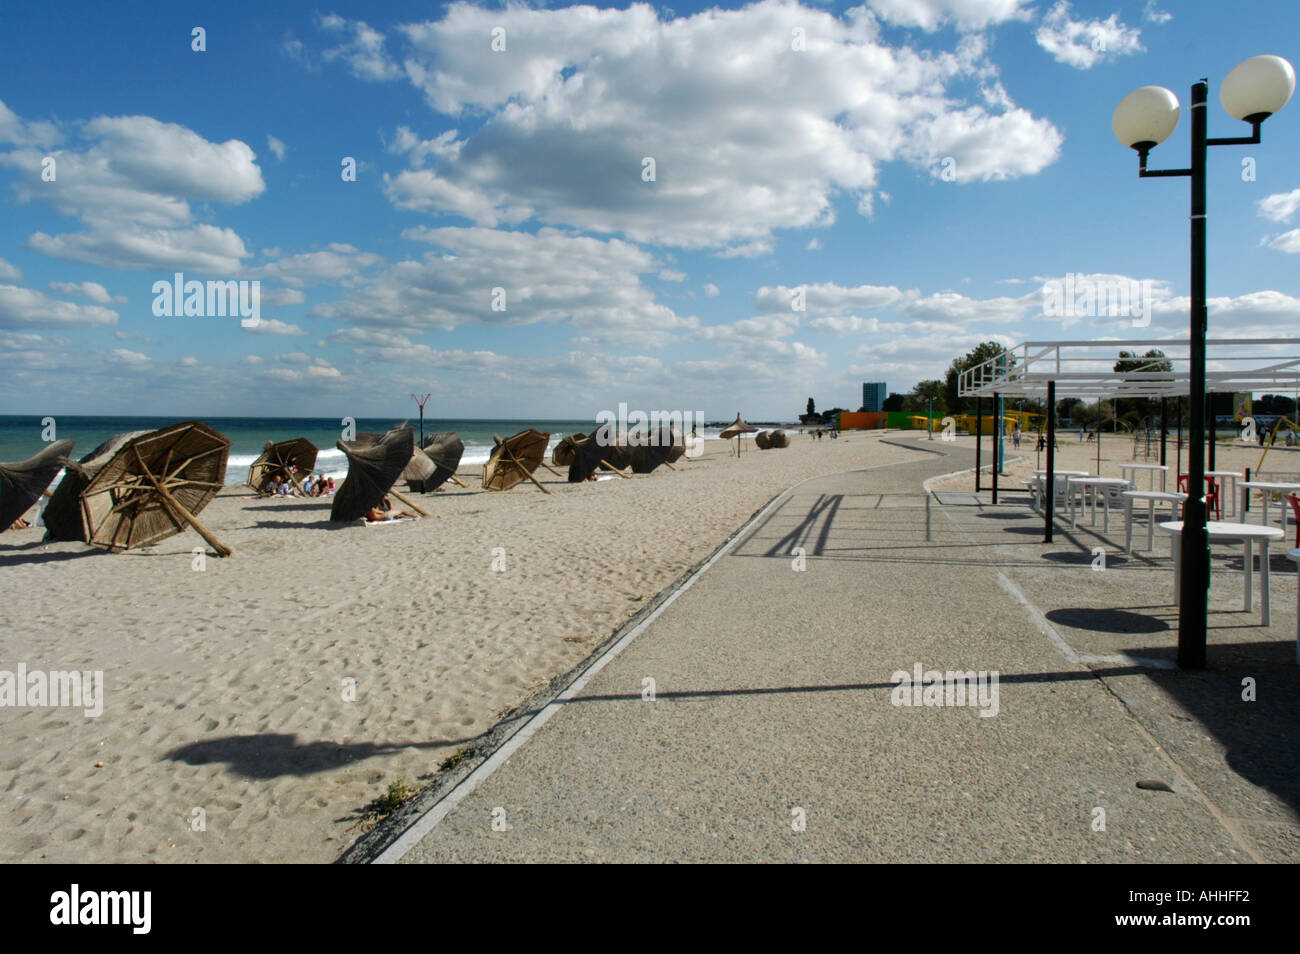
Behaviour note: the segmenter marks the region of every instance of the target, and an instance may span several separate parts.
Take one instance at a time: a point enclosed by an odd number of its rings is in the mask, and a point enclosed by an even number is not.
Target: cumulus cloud
[[[1089,69],[1099,61],[1141,52],[1140,29],[1127,27],[1113,12],[1107,19],[1074,20],[1069,0],[1060,0],[1045,16],[1035,35],[1038,45],[1053,56],[1056,61],[1083,70]]]
[[[380,256],[363,251],[347,243],[330,243],[325,249],[277,258],[270,262],[249,270],[248,274],[254,278],[276,280],[295,288],[324,283],[352,284],[359,280],[364,270],[384,262]],[[299,302],[306,299],[299,297]]]
[[[63,295],[83,297],[93,302],[104,305],[114,304],[114,299],[103,286],[94,282],[86,281],[84,282],[51,282],[49,286],[51,290]]]
[[[1258,211],[1260,216],[1278,223],[1289,222],[1300,208],[1300,187],[1290,192],[1273,194],[1263,199],[1258,202]]]
[[[710,282],[705,284],[703,287],[704,292],[707,297],[717,297],[720,293],[720,288],[715,284]]]
[[[328,61],[341,61],[346,64],[353,75],[365,80],[388,80],[400,76],[402,71],[385,53],[385,36],[361,21],[351,21],[332,13],[318,18],[318,24],[323,30],[339,37],[341,41],[338,46],[322,51],[322,58]]]
[[[1300,229],[1296,229],[1281,234],[1268,241],[1268,246],[1276,250],[1293,254],[1300,253]]]
[[[23,277],[21,270],[0,257],[0,281],[13,282],[21,281]]]
[[[54,299],[36,290],[0,283],[0,327],[35,326],[74,328],[89,328],[117,324],[118,314],[111,309],[96,305],[85,305]]]
[[[304,336],[308,333],[296,324],[286,323],[279,320],[262,317],[256,325],[245,326],[241,325],[247,331],[254,334],[280,336]]]
[[[643,3],[621,10],[577,6],[551,10],[512,6],[500,10],[453,2],[441,20],[408,24],[392,31],[404,41],[403,71],[438,113],[475,120],[427,140],[400,126],[388,149],[408,156],[410,168],[384,177],[384,192],[398,209],[465,217],[480,226],[516,225],[529,220],[684,248],[721,250],[728,258],[770,254],[775,229],[827,226],[834,220],[836,198],[844,194],[869,215],[881,164],[901,159],[929,169],[943,157],[954,157],[968,183],[1034,174],[1058,158],[1061,136],[1051,123],[1015,106],[996,83],[996,71],[977,36],[965,36],[952,52],[919,51],[883,41],[875,17],[859,8],[841,17],[780,0],[766,0],[737,10],[715,10],[665,20]],[[1020,0],[950,1],[896,6],[930,11],[926,22],[991,23],[1022,12]],[[491,29],[505,28],[508,53],[490,53]],[[804,30],[805,50],[791,49],[794,29]],[[955,91],[973,86],[983,90],[973,102]]]
[[[651,254],[627,242],[572,235],[555,229],[542,229],[536,234],[479,228],[420,228],[404,231],[403,237],[436,247],[422,259],[398,262],[371,277],[342,299],[314,306],[311,314],[367,327],[411,331],[454,328],[464,324],[519,326],[543,322],[564,323],[582,331],[591,340],[628,343],[665,343],[674,333],[696,327],[697,319],[679,316],[656,301],[639,276],[662,270]]]
[[[287,152],[287,148],[284,142],[272,135],[268,134],[267,139],[268,147],[279,161],[283,161]]]
[[[80,219],[88,231],[52,236],[37,231],[29,238],[27,246],[51,256],[119,268],[164,268],[183,267],[229,273],[247,253],[240,238],[233,231],[208,224],[195,225],[191,202],[239,204],[258,196],[265,187],[251,147],[239,140],[213,143],[186,127],[145,116],[96,117],[78,128],[79,145],[54,151],[55,179],[46,183],[40,178],[45,149],[26,124],[8,122],[10,139],[17,147],[0,154],[0,164],[19,171],[14,187],[20,202],[46,202],[57,212]]]
[[[1147,0],[1142,14],[1145,21],[1159,24],[1163,24],[1169,22],[1173,19],[1173,15],[1158,8],[1156,0]]]
[[[1029,19],[1030,11],[1026,9],[1033,0],[868,0],[870,6],[884,22],[897,26],[919,28],[931,33],[949,22],[964,30],[979,30],[1005,21]]]

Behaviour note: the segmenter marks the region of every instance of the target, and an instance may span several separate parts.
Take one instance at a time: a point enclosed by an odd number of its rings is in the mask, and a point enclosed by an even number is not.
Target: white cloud
[[[367,327],[412,331],[454,328],[464,324],[518,326],[544,322],[570,325],[594,341],[632,343],[665,343],[673,333],[694,328],[699,323],[655,302],[652,292],[641,283],[640,274],[657,273],[659,266],[649,253],[627,242],[574,235],[548,228],[535,234],[479,228],[418,228],[405,231],[402,237],[437,247],[422,259],[398,262],[370,278],[341,300],[315,306],[310,313]]]
[[[38,291],[7,284],[0,286],[0,327],[41,326],[72,328],[87,328],[117,324],[118,316],[114,310],[97,305],[81,305],[51,298]]]
[[[1155,0],[1147,0],[1142,14],[1145,21],[1159,24],[1163,24],[1169,22],[1173,19],[1173,15],[1158,8]]]
[[[287,336],[304,336],[308,333],[296,324],[286,323],[276,319],[262,317],[256,325],[242,326],[251,333],[264,335]]]
[[[21,281],[23,277],[21,270],[0,257],[0,281],[13,282]]]
[[[279,161],[283,161],[287,152],[287,148],[284,142],[272,135],[268,134],[267,139],[268,147]]]
[[[1277,223],[1289,222],[1300,208],[1300,187],[1290,192],[1273,194],[1258,202],[1258,211],[1260,216]]]
[[[191,356],[181,357],[180,364],[185,367],[192,367],[198,365],[198,358]]]
[[[384,262],[380,256],[362,251],[347,243],[332,243],[322,250],[277,258],[268,263],[249,270],[248,274],[255,278],[277,280],[291,286],[301,286],[328,283],[352,284],[359,280],[364,270]]]
[[[241,360],[242,363],[248,365],[260,365],[264,363],[264,359],[257,355],[245,355]]]
[[[963,37],[954,51],[937,53],[891,46],[881,39],[874,17],[858,8],[842,17],[779,0],[764,0],[737,10],[714,10],[663,21],[650,6],[485,9],[454,2],[440,21],[410,24],[393,31],[406,39],[403,68],[434,109],[446,115],[484,117],[467,128],[426,141],[400,126],[389,151],[408,154],[412,167],[383,179],[388,199],[401,209],[462,216],[483,227],[535,221],[624,236],[636,242],[718,250],[727,258],[770,254],[774,230],[828,226],[841,193],[868,212],[882,163],[903,160],[928,168],[945,155],[956,158],[966,183],[1034,174],[1057,158],[1062,137],[1051,123],[991,94],[997,73],[977,36]],[[1021,0],[912,4],[963,24],[993,22],[1021,12]],[[494,26],[506,29],[508,53],[491,54],[486,45]],[[806,32],[807,50],[791,51],[790,36],[796,26]],[[971,84],[985,89],[977,103],[962,99]],[[646,157],[655,159],[655,180],[642,179]]]
[[[704,285],[703,289],[707,297],[717,297],[720,293],[720,288],[715,284],[710,282]]]
[[[687,277],[686,273],[679,271],[669,269],[665,269],[658,272],[658,276],[662,281],[677,283],[684,282]]]
[[[151,360],[148,356],[142,353],[121,348],[111,349],[108,353],[111,358],[120,362],[130,365],[141,365],[147,363]]]
[[[949,22],[963,30],[977,30],[1009,20],[1026,20],[1030,13],[1026,8],[1032,0],[868,0],[870,7],[887,23],[897,26],[920,28],[930,33]]]
[[[47,183],[40,178],[45,151],[34,138],[20,139],[15,149],[0,153],[0,164],[19,171],[14,187],[20,201],[46,201],[56,212],[78,218],[89,228],[85,232],[52,236],[37,231],[29,238],[28,247],[56,257],[119,268],[188,268],[229,273],[247,253],[235,232],[208,224],[194,225],[191,202],[239,204],[258,196],[265,187],[252,149],[240,140],[212,143],[186,127],[145,116],[99,116],[77,128],[82,145],[54,151],[56,179]],[[25,126],[9,136],[29,134]]]
[[[249,255],[241,238],[231,230],[208,225],[200,225],[187,229],[146,229],[116,228],[51,236],[39,231],[28,238],[27,247],[53,257],[118,269],[191,270],[204,273],[228,275],[240,271],[241,260]]]
[[[1300,229],[1295,229],[1279,235],[1268,241],[1269,247],[1287,253],[1296,254],[1300,254]]]
[[[88,281],[84,282],[51,282],[49,286],[51,290],[62,295],[83,297],[93,302],[104,305],[109,305],[113,303],[113,299],[109,292],[101,285],[94,282]]]
[[[805,248],[808,251],[816,251],[822,249],[822,244],[818,238],[814,237],[807,244]]]
[[[289,288],[262,288],[261,293],[261,301],[263,305],[278,307],[302,304],[306,300],[305,295],[301,290]]]
[[[802,291],[804,307],[809,315],[841,315],[853,310],[876,309],[894,304],[902,298],[903,294],[897,287],[864,285],[853,287],[846,287],[831,283],[816,283],[800,286],[762,286],[755,295],[755,308],[768,312],[788,311],[792,313],[797,291]]]
[[[1118,14],[1112,13],[1107,19],[1075,20],[1071,17],[1071,6],[1068,0],[1060,0],[1045,16],[1035,35],[1038,45],[1053,55],[1056,61],[1083,70],[1089,69],[1099,61],[1143,51],[1140,41],[1141,29],[1129,27],[1118,19]]]
[[[346,63],[353,75],[365,80],[385,80],[397,78],[403,72],[387,55],[384,48],[385,37],[362,21],[352,21],[332,13],[318,18],[318,24],[322,29],[342,37],[341,45],[322,51],[321,56],[327,61],[340,60]]]

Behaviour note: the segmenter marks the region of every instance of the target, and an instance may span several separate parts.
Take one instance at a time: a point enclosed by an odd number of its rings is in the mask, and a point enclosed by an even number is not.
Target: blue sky
[[[1000,0],[870,0],[865,5],[777,3],[606,8],[523,5],[164,3],[9,5],[0,28],[0,363],[0,412],[42,414],[98,413],[407,416],[410,391],[432,391],[431,416],[584,417],[618,405],[788,420],[812,394],[821,406],[857,406],[865,379],[903,392],[982,340],[1185,336],[1187,320],[1187,180],[1138,180],[1135,156],[1109,130],[1114,104],[1136,86],[1166,85],[1185,103],[1192,81],[1211,79],[1211,136],[1247,133],[1218,106],[1218,82],[1242,59],[1265,52],[1300,61],[1295,6],[1283,0],[1181,3]],[[1211,335],[1292,336],[1300,323],[1300,104],[1265,122],[1263,145],[1212,150],[1210,191]],[[1152,281],[1151,326],[1134,331],[1129,317],[1045,317],[1043,286],[1067,275]],[[262,322],[253,330],[228,317],[155,317],[153,284],[179,271],[188,279],[260,281]],[[1186,110],[1176,133],[1151,155],[1153,167],[1187,165]],[[342,181],[343,158],[356,159],[356,181]],[[192,50],[194,27],[204,28],[206,50]]]

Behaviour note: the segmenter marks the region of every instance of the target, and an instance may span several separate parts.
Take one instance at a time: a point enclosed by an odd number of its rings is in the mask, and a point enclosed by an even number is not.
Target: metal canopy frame
[[[1108,339],[1083,341],[1028,341],[959,374],[958,389],[959,397],[1012,396],[1045,399],[1050,381],[1056,383],[1058,395],[1097,399],[1108,398],[1151,398],[1189,396],[1191,388],[1191,346],[1187,339]],[[1300,338],[1206,339],[1206,391],[1215,393],[1282,392],[1300,389]],[[1160,349],[1173,370],[1139,370],[1119,372],[1113,369],[1122,349],[1140,357],[1150,349]]]

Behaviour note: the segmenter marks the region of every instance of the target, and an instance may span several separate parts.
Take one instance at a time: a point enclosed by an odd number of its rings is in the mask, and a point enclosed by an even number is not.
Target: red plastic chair
[[[1207,510],[1212,509],[1215,514],[1215,519],[1222,520],[1222,514],[1219,487],[1214,477],[1205,476],[1206,488],[1205,498]],[[1177,488],[1179,492],[1188,493],[1189,474],[1180,474],[1177,480]]]
[[[1300,549],[1300,496],[1292,494],[1287,494],[1285,498],[1292,508],[1294,513],[1296,524],[1296,547]]]

